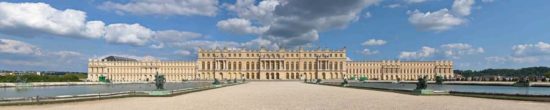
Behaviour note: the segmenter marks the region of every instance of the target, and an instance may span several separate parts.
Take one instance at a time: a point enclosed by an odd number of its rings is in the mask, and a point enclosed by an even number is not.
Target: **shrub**
[[[365,77],[361,77],[360,76],[359,81],[363,81],[362,82],[367,80],[369,78]]]

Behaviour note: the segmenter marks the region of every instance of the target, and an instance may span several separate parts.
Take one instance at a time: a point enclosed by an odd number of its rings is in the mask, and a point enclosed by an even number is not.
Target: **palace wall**
[[[172,82],[186,80],[211,80],[215,78],[226,80],[231,79],[270,80],[292,80],[315,79],[332,79],[353,78],[366,77],[371,80],[415,80],[420,76],[426,76],[433,80],[437,74],[447,79],[454,78],[452,61],[404,61],[394,60],[372,61],[347,61],[346,49],[334,50],[325,49],[309,50],[300,49],[294,50],[267,50],[262,48],[258,50],[241,50],[219,49],[204,50],[200,49],[197,56],[197,61],[170,61],[148,60],[136,60],[119,57],[115,57],[100,59],[90,59],[88,65],[88,80],[97,82],[101,74],[112,81],[119,82],[132,82],[153,81],[156,73],[165,75],[168,81]]]

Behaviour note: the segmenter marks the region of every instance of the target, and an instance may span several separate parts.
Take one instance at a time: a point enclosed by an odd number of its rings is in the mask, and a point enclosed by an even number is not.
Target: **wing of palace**
[[[453,63],[450,61],[407,61],[393,60],[371,61],[347,61],[346,49],[332,50],[327,49],[307,50],[302,49],[292,50],[281,49],[277,50],[267,50],[262,48],[258,50],[243,50],[213,49],[209,50],[199,49],[196,61],[171,61],[149,60],[139,60],[115,56],[111,56],[100,59],[90,59],[88,65],[88,81],[98,81],[99,77],[102,76],[112,81],[119,82],[130,82],[153,81],[155,74],[163,74],[171,82],[190,80],[211,80],[215,78],[222,79],[274,80],[292,80],[315,79],[336,79],[365,77],[371,80],[415,80],[421,76],[427,76],[432,80],[438,75],[447,78],[453,78]]]

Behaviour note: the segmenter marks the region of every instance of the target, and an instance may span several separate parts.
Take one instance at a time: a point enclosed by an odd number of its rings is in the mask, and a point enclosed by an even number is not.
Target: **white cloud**
[[[477,54],[484,53],[484,49],[481,47],[475,47],[469,44],[463,43],[448,43],[450,44],[446,44],[440,45],[440,48],[433,48],[425,46],[419,51],[406,51],[402,52],[399,56],[399,58],[404,59],[419,59],[437,56],[456,59],[460,59],[462,56],[467,55],[472,55]],[[493,59],[495,58],[490,58]]]
[[[72,51],[57,51],[59,52],[54,52],[51,54],[58,56],[62,58],[69,58],[78,56],[82,56],[82,54],[78,52]]]
[[[34,45],[20,41],[8,39],[0,39],[0,53],[17,54],[34,56],[39,57],[57,57],[64,58],[69,57],[82,56],[82,54],[78,52],[72,51],[63,50],[61,51],[56,51],[52,52],[50,51],[43,51],[38,47]]]
[[[279,49],[279,45],[278,45],[273,42],[272,41],[259,38],[257,39],[255,39],[247,42],[241,43],[241,48],[248,48],[250,49],[263,47],[269,49]]]
[[[255,5],[255,0],[237,0],[235,4],[224,4],[228,11],[229,10],[237,13],[240,18],[248,19],[252,19],[260,21],[260,23],[267,23],[272,21],[273,19],[273,13],[276,7],[280,4],[278,0],[264,0],[259,2],[258,5]]]
[[[151,41],[155,41],[159,43],[150,47],[159,48],[163,48],[165,42],[179,42],[202,37],[204,36],[197,33],[182,31],[170,30],[158,31],[154,31],[137,23],[133,24],[118,23],[106,25],[101,21],[86,21],[86,13],[82,11],[72,9],[58,10],[45,3],[14,3],[0,2],[0,33],[9,35],[20,36],[25,36],[29,37],[49,35],[66,37],[87,38],[103,38],[109,43],[128,44],[136,46],[142,46]],[[191,2],[204,2],[202,1],[188,1]]]
[[[151,39],[154,34],[154,32],[149,29],[138,24],[111,24],[106,27],[106,29],[105,40],[108,42],[115,43],[128,44],[136,46],[140,46],[144,45]]]
[[[494,56],[489,56],[491,57],[486,57],[485,60],[493,62],[502,62],[507,61],[507,58],[506,57]]]
[[[540,58],[539,57],[531,56],[518,57],[512,56],[508,56],[509,60],[514,61],[512,62],[523,63],[534,63],[540,60],[544,60]],[[548,58],[545,59],[548,60]]]
[[[175,52],[177,54],[184,54],[191,53],[189,54],[195,53],[197,52],[199,48],[206,49],[217,49],[215,48],[221,49],[225,48],[232,49],[258,49],[261,47],[269,49],[279,49],[278,45],[274,43],[269,40],[259,38],[246,42],[242,42],[242,43],[231,41],[219,41],[199,40],[194,40],[182,42],[176,42],[171,45],[176,46],[174,47],[181,49]]]
[[[252,26],[252,24],[249,20],[238,18],[233,18],[229,19],[220,21],[217,23],[217,27],[221,29],[223,31],[229,32],[237,34],[261,34],[267,31],[268,27],[258,27]]]
[[[109,53],[111,54],[106,54],[99,56],[90,57],[90,59],[100,59],[110,56],[115,56],[129,58],[139,60],[151,61],[160,60],[164,60],[168,59],[163,57],[159,57],[148,55],[137,55],[127,54],[123,53],[125,54],[113,53]]]
[[[406,51],[400,53],[399,58],[402,59],[420,59],[430,57],[432,56],[436,53],[436,49],[435,48],[431,48],[431,47],[424,46],[423,48],[422,46],[422,50],[414,52]]]
[[[395,8],[402,7],[402,5],[400,4],[389,4],[391,5],[387,5],[386,7],[391,8]]]
[[[550,56],[550,44],[548,43],[543,42],[539,42],[535,44],[526,44],[514,45],[512,48],[513,51],[515,56],[543,56],[547,55]]]
[[[192,40],[194,41],[180,42],[174,43],[174,45],[183,49],[190,50],[198,50],[198,48],[210,49],[221,48],[227,47],[228,48],[237,48],[241,47],[241,44],[237,42],[227,41],[215,41],[197,40]]]
[[[294,0],[286,1],[268,0],[262,1],[257,4],[257,6],[253,0],[237,0],[236,4],[225,4],[224,6],[229,10],[237,13],[239,18],[249,20],[250,24],[259,26],[254,27],[270,27],[260,35],[261,39],[269,40],[274,43],[286,48],[307,45],[319,39],[319,33],[317,32],[335,28],[344,28],[351,22],[355,21],[362,16],[360,12],[366,7],[373,5],[379,2],[379,0],[348,0],[344,1],[322,0]],[[238,32],[257,32],[255,31],[235,31]],[[245,28],[241,30],[254,30]],[[245,27],[251,27],[246,24]]]
[[[505,62],[509,61],[517,63],[530,63],[545,62],[550,61],[550,44],[543,42],[537,42],[539,43],[529,44],[521,44],[512,46],[513,53],[511,55],[505,56],[497,56],[487,57],[486,60],[492,62]]]
[[[476,48],[470,45],[471,44],[459,43],[450,43],[452,44],[447,44],[441,45],[441,50],[445,56],[457,59],[461,57],[460,56],[464,55],[468,55],[482,53],[484,52],[484,49],[480,47]]]
[[[372,17],[372,14],[370,12],[366,12],[364,15],[364,18],[368,18]]]
[[[82,11],[70,9],[63,10],[59,10],[52,8],[49,4],[41,3],[16,3],[0,2],[0,32],[12,35],[19,36],[23,36],[30,37],[48,35],[54,35],[67,37],[86,38],[99,38],[103,35],[104,31],[104,23],[101,21],[86,21],[86,13]]]
[[[364,55],[370,55],[377,54],[380,52],[378,50],[374,50],[366,49],[366,48],[362,50],[364,51],[359,52]]]
[[[0,39],[0,53],[18,54],[31,55],[40,55],[41,53],[40,49],[33,45],[23,42],[15,40],[7,39]]]
[[[0,39],[0,56],[4,59],[0,59],[0,63],[4,68],[23,69],[29,69],[30,66],[32,66],[33,70],[39,69],[44,70],[48,70],[55,69],[64,70],[72,68],[85,68],[86,65],[79,65],[83,63],[73,63],[76,62],[86,62],[83,58],[81,53],[73,51],[68,51],[64,50],[60,51],[44,51],[38,47],[34,45],[20,41],[8,39]]]
[[[153,44],[148,47],[156,49],[164,48],[164,43],[160,43],[158,44]]]
[[[510,62],[519,63],[535,63],[541,60],[545,60],[539,57],[533,56],[520,56],[522,57],[516,56],[489,56],[491,57],[487,57],[484,59],[490,62],[495,62],[502,63],[510,61]],[[550,58],[546,58],[546,60],[550,60]]]
[[[387,43],[387,41],[379,39],[370,39],[362,43],[363,46],[376,46],[383,45]]]
[[[191,52],[187,50],[177,50],[179,51],[175,51],[174,53],[179,55],[186,56],[191,55]]]
[[[453,15],[446,9],[441,9],[441,10],[434,12],[429,12],[423,13],[417,10],[414,11],[409,13],[410,15],[409,19],[408,19],[410,23],[414,25],[419,29],[423,30],[438,31],[444,31],[456,26],[463,24],[466,22],[464,19],[457,17]]]
[[[471,0],[455,0],[453,3],[452,10],[448,10],[447,8],[441,9],[437,11],[433,12],[420,12],[419,10],[411,11],[406,12],[410,15],[408,19],[410,23],[414,25],[417,29],[424,30],[435,31],[440,32],[438,31],[443,31],[451,29],[453,27],[461,25],[466,23],[467,21],[464,17],[468,16],[471,12],[471,8],[475,1]]]
[[[111,10],[115,10],[121,13],[124,12],[141,15],[184,15],[188,16],[192,15],[215,16],[218,10],[218,0],[134,0],[127,3],[117,3],[109,1],[103,3],[100,7],[104,9]]]
[[[410,3],[422,3],[428,1],[426,0],[405,0],[405,2]]]
[[[361,44],[362,45],[366,47],[371,46],[378,46],[383,45],[387,43],[385,40],[377,39],[370,39],[366,41]],[[366,48],[361,51],[358,52],[364,55],[370,55],[377,54],[380,52],[377,50],[373,50]]]
[[[455,0],[453,4],[452,9],[455,14],[455,15],[460,16],[466,16],[470,15],[471,11],[471,9],[472,5],[476,2],[473,0]]]

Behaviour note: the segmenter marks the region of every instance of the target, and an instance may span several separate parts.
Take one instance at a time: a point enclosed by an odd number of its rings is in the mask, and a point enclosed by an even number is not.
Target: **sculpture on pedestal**
[[[221,84],[217,78],[214,78],[214,82],[211,84],[216,85],[217,85]]]
[[[424,77],[420,77],[419,76],[418,81],[416,85],[416,90],[420,90],[428,88],[427,87],[427,79],[426,81],[427,77],[428,76],[422,76]]]
[[[347,78],[346,80],[344,77],[342,84],[341,82],[341,86],[347,86],[348,84]]]
[[[155,85],[157,90],[163,90],[164,88],[164,84],[166,81],[165,77],[163,76],[165,75],[160,75],[159,76],[158,71],[155,76]]]
[[[436,77],[436,84],[441,85],[443,84],[443,77],[439,75],[437,76]]]

